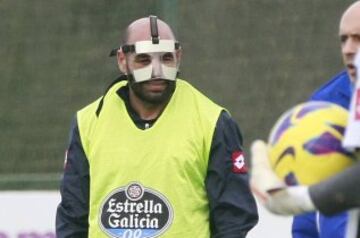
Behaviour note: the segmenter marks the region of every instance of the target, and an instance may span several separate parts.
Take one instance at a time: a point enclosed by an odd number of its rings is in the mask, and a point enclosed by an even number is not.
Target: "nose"
[[[356,54],[358,47],[355,41],[350,37],[344,42],[342,49],[343,54],[346,55],[352,55]]]
[[[159,59],[153,59],[152,62],[152,66],[153,68],[152,73],[152,77],[155,78],[161,77],[163,72],[162,71],[161,63]]]

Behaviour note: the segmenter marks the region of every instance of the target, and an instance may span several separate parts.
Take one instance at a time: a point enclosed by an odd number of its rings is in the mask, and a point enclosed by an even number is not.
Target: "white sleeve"
[[[355,150],[356,148],[360,148],[360,52],[359,50],[355,58],[355,64],[357,71],[356,83],[355,83],[352,97],[350,107],[347,127],[346,128],[344,138],[342,144],[343,142],[343,147],[344,147],[351,151]]]

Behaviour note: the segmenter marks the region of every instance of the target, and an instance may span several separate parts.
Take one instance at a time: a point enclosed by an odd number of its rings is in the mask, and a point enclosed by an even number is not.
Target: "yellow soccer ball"
[[[308,185],[319,182],[339,172],[352,165],[356,160],[355,155],[347,151],[342,147],[341,143],[347,122],[348,112],[340,106],[327,102],[315,101],[300,104],[285,112],[276,123],[271,132],[268,140],[270,157],[270,162],[276,174],[284,180],[289,185],[301,184]]]

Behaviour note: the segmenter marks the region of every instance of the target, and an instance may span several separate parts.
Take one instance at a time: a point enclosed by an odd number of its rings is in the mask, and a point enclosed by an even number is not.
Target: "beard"
[[[171,97],[175,90],[176,85],[176,81],[172,81],[166,80],[159,78],[148,81],[136,83],[132,75],[128,75],[128,79],[129,85],[130,88],[139,99],[148,104],[155,105],[157,105],[165,103],[169,101]],[[155,81],[156,80],[161,80],[165,86],[164,90],[158,91],[152,91],[148,89],[148,85],[149,85],[151,81]]]

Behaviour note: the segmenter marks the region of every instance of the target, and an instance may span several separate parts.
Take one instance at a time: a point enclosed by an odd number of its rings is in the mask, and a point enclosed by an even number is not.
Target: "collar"
[[[155,122],[156,122],[157,118],[150,120],[145,120],[141,118],[140,117],[137,112],[133,109],[130,103],[129,96],[129,86],[127,85],[123,87],[122,87],[117,90],[117,94],[123,101],[126,107],[128,113],[130,117],[136,126],[140,129],[144,130],[149,128],[152,127]]]

